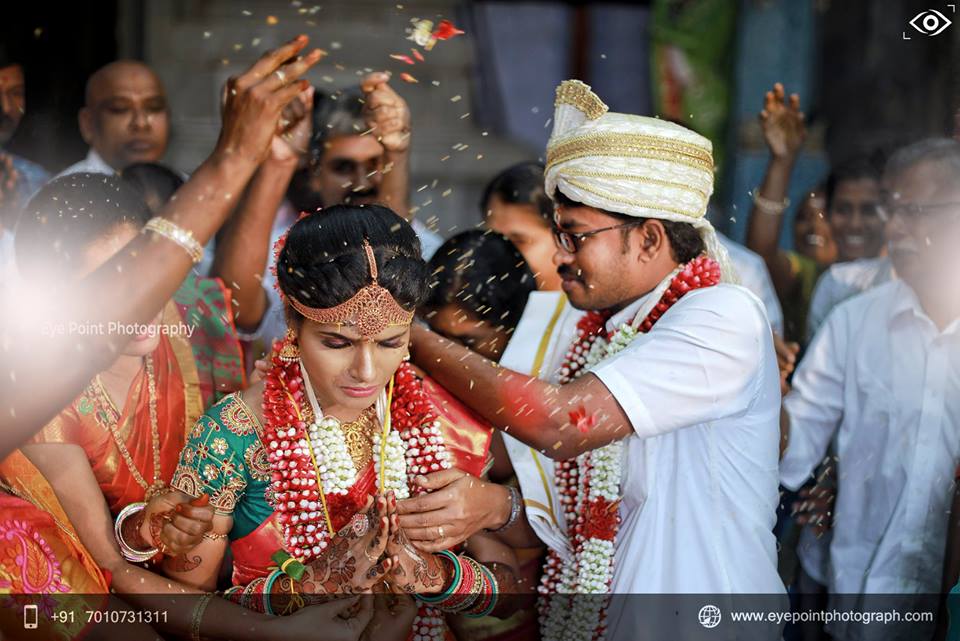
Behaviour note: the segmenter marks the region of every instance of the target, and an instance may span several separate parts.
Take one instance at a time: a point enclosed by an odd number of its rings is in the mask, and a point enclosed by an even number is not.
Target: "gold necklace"
[[[372,437],[369,427],[373,407],[364,410],[355,421],[347,423],[340,423],[340,429],[344,438],[345,445],[357,471],[361,472],[372,460]]]
[[[118,427],[114,422],[108,420],[108,427],[115,443],[122,457],[135,480],[145,491],[145,500],[149,501],[151,497],[165,486],[161,478],[160,451],[160,443],[157,408],[157,390],[152,356],[148,354],[145,358],[145,366],[147,379],[148,399],[152,446],[153,470],[153,482],[148,485],[132,458],[119,432]],[[99,375],[94,379],[104,396],[107,396]]]

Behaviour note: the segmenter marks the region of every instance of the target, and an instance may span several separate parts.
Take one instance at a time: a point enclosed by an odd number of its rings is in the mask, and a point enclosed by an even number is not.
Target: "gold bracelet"
[[[760,196],[759,187],[753,191],[753,201],[755,205],[761,212],[773,215],[781,215],[790,205],[790,198],[785,198],[780,202]]]
[[[210,531],[212,532],[207,532],[202,535],[202,538],[213,541],[222,540],[228,538],[228,533],[217,533]]]
[[[190,231],[182,228],[168,219],[161,217],[154,217],[148,221],[144,228],[144,232],[151,231],[177,244],[187,252],[194,264],[200,263],[203,257],[203,248]]]
[[[214,597],[214,593],[205,593],[199,597],[198,602],[194,608],[192,616],[190,635],[191,641],[201,641],[200,628],[203,615],[210,601]]]

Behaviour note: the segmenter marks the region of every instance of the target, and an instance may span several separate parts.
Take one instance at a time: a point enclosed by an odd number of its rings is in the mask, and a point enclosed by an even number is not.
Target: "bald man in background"
[[[129,60],[120,60],[108,64],[92,74],[87,82],[84,107],[79,111],[78,118],[81,135],[90,146],[90,151],[85,159],[65,169],[60,175],[82,172],[113,174],[134,163],[159,161],[165,153],[169,136],[169,112],[165,91],[159,77],[145,63]]]

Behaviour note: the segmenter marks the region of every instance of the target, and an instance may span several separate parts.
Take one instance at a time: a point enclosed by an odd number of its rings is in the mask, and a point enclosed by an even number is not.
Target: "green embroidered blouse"
[[[172,484],[174,488],[193,496],[207,493],[217,513],[232,516],[235,521],[228,537],[232,540],[240,539],[250,533],[271,516],[274,510],[266,498],[270,489],[271,471],[262,439],[263,429],[255,413],[240,397],[238,393],[228,395],[209,409],[198,421],[188,436]]]

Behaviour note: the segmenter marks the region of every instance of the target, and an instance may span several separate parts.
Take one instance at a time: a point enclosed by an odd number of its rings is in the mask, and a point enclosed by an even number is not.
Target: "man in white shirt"
[[[835,263],[820,277],[813,291],[807,322],[807,342],[811,341],[830,313],[838,304],[866,290],[894,279],[894,274],[889,256],[880,256],[870,258],[861,258],[851,261]]]
[[[777,505],[779,383],[770,327],[761,302],[745,288],[700,275],[687,280],[700,265],[719,264],[721,279],[732,279],[729,258],[704,216],[714,180],[711,142],[675,123],[612,112],[582,83],[567,80],[558,89],[553,133],[547,150],[546,192],[555,200],[558,248],[555,257],[566,298],[545,291],[533,297],[501,362],[502,368],[419,327],[413,333],[413,359],[433,377],[511,438],[508,448],[522,487],[528,522],[551,549],[543,587],[548,593],[769,594],[778,600],[785,590],[776,570],[776,543],[772,533]],[[653,615],[633,601],[616,598],[606,610],[607,639],[684,638],[704,630],[696,616],[675,602]],[[591,638],[599,615],[585,596],[548,610],[543,628],[547,638],[564,629],[569,638]],[[598,337],[589,348],[584,342],[594,326]],[[619,515],[619,528],[610,522],[609,514]],[[720,596],[721,611],[731,600]]]
[[[718,239],[727,251],[739,277],[740,284],[748,289],[760,299],[764,306],[772,330],[781,338],[784,334],[784,316],[769,271],[764,260],[759,254],[736,242],[721,233],[717,232]]]
[[[867,290],[891,281],[895,276],[890,259],[887,255],[834,263],[820,277],[814,289],[807,319],[807,344],[811,342],[831,311],[841,303]],[[829,548],[832,536],[830,530],[820,525],[806,525],[801,531],[796,550],[798,561],[806,576],[801,577],[798,589],[825,594],[829,567]],[[820,507],[825,499],[831,499],[835,494],[835,484],[837,469],[835,460],[825,461],[817,475],[820,481],[811,491],[811,499],[804,499],[804,505]]]
[[[48,180],[49,175],[41,166],[4,149],[18,128],[26,110],[26,86],[23,67],[19,59],[12,57],[0,44],[0,291],[11,284],[16,275],[13,247],[13,230],[22,208],[33,194]]]
[[[311,212],[338,203],[378,203],[386,205],[409,220],[409,166],[410,116],[407,103],[389,86],[389,74],[377,72],[366,75],[359,87],[328,93],[316,90],[309,96],[313,119],[306,119],[306,132],[291,132],[297,140],[288,140],[298,155],[295,171],[270,179],[280,199],[285,189],[286,197],[280,205],[265,205],[243,212],[226,226],[218,240],[221,245],[211,273],[234,286],[238,325],[242,337],[257,342],[266,349],[287,330],[283,307],[269,264],[273,257],[269,251],[295,220],[298,212]],[[420,239],[423,257],[428,260],[443,240],[414,218],[410,223]],[[271,157],[263,164],[262,171],[275,160]],[[258,189],[256,178],[250,190]]]
[[[794,378],[792,391],[784,402],[784,429],[787,446],[781,464],[781,483],[792,490],[804,484],[834,440],[840,470],[833,525],[828,586],[831,596],[891,594],[905,595],[901,607],[917,610],[932,607],[923,597],[939,590],[947,523],[960,449],[960,298],[952,267],[960,235],[960,142],[934,138],[902,149],[890,158],[884,176],[884,204],[891,260],[900,280],[888,282],[838,305],[818,332]],[[933,627],[912,623],[908,629],[894,631],[878,625],[835,625],[827,628],[836,639],[848,640],[871,638],[929,638]],[[862,609],[875,609],[876,602],[864,596]]]
[[[113,174],[134,163],[159,161],[165,153],[169,137],[169,109],[164,88],[158,76],[144,63],[131,60],[120,60],[108,64],[92,74],[86,84],[85,103],[78,115],[81,136],[91,146],[87,157],[62,171],[58,176],[83,172]]]
[[[895,277],[890,258],[886,255],[834,263],[819,278],[813,292],[807,318],[806,339],[809,344],[832,310],[843,302],[867,290],[890,281]],[[832,536],[830,530],[820,525],[806,525],[801,531],[796,550],[798,561],[806,576],[801,577],[798,589],[825,594],[829,567],[829,549]],[[812,499],[804,499],[804,505],[819,507],[834,497],[837,471],[832,455],[830,461],[825,461],[817,475],[821,482],[811,490]]]

